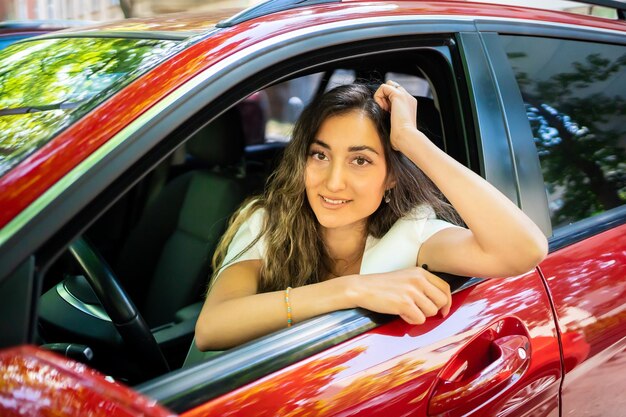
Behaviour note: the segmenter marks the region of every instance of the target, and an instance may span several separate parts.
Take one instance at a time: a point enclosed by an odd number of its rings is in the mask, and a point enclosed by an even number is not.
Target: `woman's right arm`
[[[197,347],[201,350],[223,350],[283,328],[287,326],[287,313],[284,290],[257,294],[257,285],[261,264],[261,260],[248,260],[231,265],[222,272],[207,296],[195,328],[195,338]],[[328,312],[352,307],[345,296],[344,281],[334,280],[293,289],[290,294],[290,303],[292,307],[292,316],[294,323]]]
[[[449,310],[451,301],[449,287],[445,281],[418,267],[393,272],[367,275],[350,275],[292,289],[290,295],[293,322],[297,323],[319,315],[338,310],[359,307],[383,313],[400,315],[405,321],[414,324],[422,324],[426,317],[435,316],[440,309],[445,316]],[[196,345],[201,350],[223,350],[287,327],[287,318],[284,291],[279,291],[257,294],[259,273],[261,266],[261,260],[248,260],[231,265],[222,272],[207,296],[195,328]]]

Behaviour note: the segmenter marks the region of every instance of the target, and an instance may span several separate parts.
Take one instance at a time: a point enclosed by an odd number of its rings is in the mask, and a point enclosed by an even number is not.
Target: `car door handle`
[[[466,409],[473,403],[478,406],[481,402],[489,399],[520,378],[530,362],[530,344],[527,336],[517,334],[500,337],[489,342],[489,349],[477,349],[483,351],[482,358],[472,354],[460,355],[455,358],[456,362],[455,366],[447,367],[436,385],[430,400],[428,411],[428,415],[444,415],[460,407]],[[475,339],[473,343],[485,345],[485,337]],[[464,349],[472,352],[476,350],[471,344]],[[487,361],[484,356],[488,356]]]

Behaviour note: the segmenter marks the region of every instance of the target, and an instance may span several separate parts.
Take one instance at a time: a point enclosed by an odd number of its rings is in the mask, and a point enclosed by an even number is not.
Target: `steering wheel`
[[[113,271],[95,248],[82,237],[69,244],[69,250],[85,272],[86,278],[103,307],[136,361],[145,372],[147,377],[153,377],[169,371],[169,366],[149,327],[124,289],[119,283]]]

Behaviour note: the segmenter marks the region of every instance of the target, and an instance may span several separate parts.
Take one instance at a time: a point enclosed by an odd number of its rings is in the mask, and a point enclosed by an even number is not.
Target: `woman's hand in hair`
[[[400,85],[391,80],[386,83],[381,85],[375,93],[374,96],[375,101],[385,110],[390,112],[391,124],[390,140],[393,148],[404,153],[405,146],[410,146],[406,141],[407,138],[412,138],[417,131],[417,100]]]
[[[425,322],[426,318],[434,316],[441,312],[444,317],[449,313],[451,306],[451,291],[448,283],[431,273],[419,267],[415,267],[387,273],[349,276],[352,281],[348,286],[347,294],[353,304],[362,308],[382,313],[398,315],[409,324],[421,324]]]

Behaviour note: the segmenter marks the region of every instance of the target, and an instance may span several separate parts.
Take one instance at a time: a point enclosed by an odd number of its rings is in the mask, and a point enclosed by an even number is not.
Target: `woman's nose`
[[[326,186],[328,190],[334,192],[344,190],[346,183],[344,168],[341,164],[333,161],[328,168],[326,182]]]

